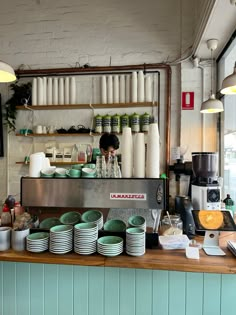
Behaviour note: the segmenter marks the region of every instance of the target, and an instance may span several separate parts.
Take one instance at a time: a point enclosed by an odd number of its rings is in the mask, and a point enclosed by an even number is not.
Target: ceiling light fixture
[[[232,94],[236,94],[236,63],[235,61],[235,65],[233,74],[232,74],[228,76],[223,80],[222,85],[221,94],[225,94],[229,95]]]
[[[224,111],[223,104],[222,102],[216,99],[214,94],[213,93],[213,51],[217,48],[218,42],[218,40],[216,39],[211,39],[207,41],[207,46],[211,51],[211,90],[209,99],[202,103],[200,112],[203,113],[218,113]]]
[[[11,82],[16,80],[16,76],[14,71],[12,67],[8,64],[2,61],[0,61],[0,83],[4,83]]]

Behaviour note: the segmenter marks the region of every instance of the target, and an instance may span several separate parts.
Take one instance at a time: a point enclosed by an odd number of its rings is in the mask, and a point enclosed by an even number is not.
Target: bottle
[[[227,194],[227,197],[222,201],[225,203],[225,207],[226,209],[231,211],[232,212],[232,216],[234,216],[234,201],[231,199],[230,194]]]
[[[4,205],[4,206],[2,210],[1,221],[1,226],[11,226],[12,220],[12,219],[9,207],[5,204]]]

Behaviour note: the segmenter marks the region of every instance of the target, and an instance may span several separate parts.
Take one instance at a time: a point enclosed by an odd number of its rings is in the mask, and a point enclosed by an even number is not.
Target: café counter
[[[227,315],[235,315],[236,303],[236,259],[225,246],[228,239],[236,240],[235,233],[222,233],[220,240],[222,249],[226,252],[226,256],[222,257],[208,256],[200,249],[200,260],[191,260],[186,258],[184,250],[175,250],[147,249],[146,254],[140,257],[132,257],[125,254],[115,257],[106,257],[96,254],[89,256],[84,256],[73,253],[62,255],[57,255],[47,252],[43,253],[15,252],[11,250],[0,253],[0,311],[1,315],[31,314],[38,315],[73,315],[77,314],[90,315],[152,315],[156,314],[167,315],[208,315],[212,314]]]

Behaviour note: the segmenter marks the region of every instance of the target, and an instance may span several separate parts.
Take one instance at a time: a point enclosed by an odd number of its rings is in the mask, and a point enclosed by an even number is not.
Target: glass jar
[[[178,235],[183,234],[183,223],[179,215],[170,215],[169,217],[165,215],[161,222],[160,233],[162,235]]]

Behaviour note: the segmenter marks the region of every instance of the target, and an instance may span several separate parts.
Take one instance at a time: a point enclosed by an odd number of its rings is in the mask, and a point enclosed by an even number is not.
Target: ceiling
[[[220,54],[229,40],[231,36],[236,29],[236,0],[216,0],[208,17],[204,30],[203,30],[198,44],[193,54],[201,59],[209,59],[210,55],[209,49],[207,47],[207,40],[212,39],[218,39],[218,45],[217,49],[213,53],[213,57],[217,58]]]

